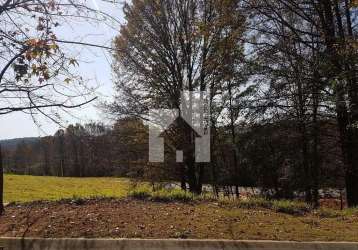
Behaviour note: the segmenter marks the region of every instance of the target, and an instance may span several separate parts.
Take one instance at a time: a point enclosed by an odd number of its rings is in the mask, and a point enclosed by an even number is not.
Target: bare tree
[[[54,28],[67,23],[72,19],[78,19],[97,22],[106,19],[116,20],[106,13],[90,8],[87,1],[74,1],[68,0],[64,1],[46,0],[5,0],[0,3],[0,95],[0,115],[21,111],[32,116],[36,122],[36,115],[43,115],[54,122],[59,123],[61,113],[73,108],[80,107],[91,102],[97,98],[93,94],[93,89],[87,85],[82,77],[72,71],[71,67],[75,67],[79,64],[76,59],[69,54],[64,45],[68,44],[111,49],[105,46],[78,41],[69,41],[58,38]]]
[[[220,86],[233,77],[226,72],[230,64],[235,71],[238,60],[242,55],[242,48],[239,41],[243,31],[244,20],[239,11],[239,1],[195,1],[191,0],[179,1],[135,1],[124,6],[124,11],[127,24],[122,26],[121,31],[115,42],[118,51],[115,55],[116,63],[114,68],[118,76],[116,84],[119,101],[110,106],[113,113],[124,116],[135,116],[144,118],[150,108],[174,108],[180,110],[180,93],[184,90],[209,90],[211,94],[209,98],[212,100],[225,89]],[[185,171],[181,171],[187,176],[181,179],[186,179],[192,192],[201,193],[204,165],[195,163],[194,151],[184,159]],[[195,137],[191,136],[191,141]]]
[[[357,81],[356,70],[356,51],[354,47],[356,35],[354,20],[352,16],[352,8],[353,1],[322,0],[302,1],[285,0],[279,1],[263,1],[245,1],[253,15],[254,25],[249,28],[254,32],[270,38],[275,37],[275,41],[282,40],[279,44],[273,45],[270,39],[265,40],[261,39],[251,42],[256,46],[266,49],[278,55],[282,54],[287,56],[284,60],[268,61],[263,69],[272,70],[272,66],[279,62],[281,67],[286,65],[288,57],[295,58],[296,70],[301,74],[298,78],[291,74],[291,80],[298,80],[298,83],[310,80],[307,105],[299,114],[303,118],[309,115],[310,121],[317,124],[317,112],[323,109],[330,112],[334,110],[338,125],[345,164],[347,199],[350,206],[358,205],[357,181],[358,177],[358,161],[353,153],[357,147],[356,117],[357,95],[355,86]],[[313,169],[306,167],[307,176],[311,176],[307,181],[307,195],[313,184],[317,197],[317,180],[312,180],[318,173],[318,162],[317,158],[312,165]],[[299,66],[298,62],[309,63],[310,73],[306,75],[301,75],[304,71],[302,66]],[[278,103],[276,97],[276,106],[282,110],[287,109],[286,103],[282,102]],[[306,132],[305,123],[301,123],[302,134]],[[295,51],[287,49],[287,45],[295,45]],[[267,58],[273,58],[270,54],[266,54]],[[307,136],[303,136],[303,141],[307,141]],[[302,143],[303,151],[306,143]],[[303,163],[308,167],[309,162]],[[317,136],[317,129],[313,132]],[[304,86],[303,91],[308,90]],[[296,49],[300,50],[299,55]],[[281,76],[277,74],[273,77]]]

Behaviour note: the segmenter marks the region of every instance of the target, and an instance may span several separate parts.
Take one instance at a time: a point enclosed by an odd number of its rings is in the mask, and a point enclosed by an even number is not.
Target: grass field
[[[9,175],[5,175],[4,186],[4,198],[5,202],[24,202],[42,200],[58,200],[75,197],[80,198],[87,198],[100,196],[101,197],[123,197],[128,193],[129,185],[129,180],[122,178],[65,178],[41,176]]]

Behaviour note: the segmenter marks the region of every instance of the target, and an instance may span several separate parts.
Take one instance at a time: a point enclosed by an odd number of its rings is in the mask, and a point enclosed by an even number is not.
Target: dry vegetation
[[[0,236],[55,237],[111,237],[116,238],[120,237],[151,238],[204,238],[243,239],[311,241],[358,241],[358,213],[329,215],[315,212],[309,212],[302,215],[293,215],[266,208],[242,208],[212,201],[170,202],[156,202],[131,198],[113,199],[105,198],[87,200],[77,199],[54,202],[39,202],[20,204],[12,204],[7,207],[6,214],[1,218],[0,229]]]

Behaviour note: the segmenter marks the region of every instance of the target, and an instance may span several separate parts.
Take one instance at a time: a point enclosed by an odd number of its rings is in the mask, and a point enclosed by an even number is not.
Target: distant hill
[[[38,142],[39,142],[40,138],[38,137],[27,137],[23,138],[16,138],[12,139],[0,140],[0,143],[3,149],[9,150],[13,150],[16,149],[17,145],[20,143],[24,142],[28,144],[34,144]]]

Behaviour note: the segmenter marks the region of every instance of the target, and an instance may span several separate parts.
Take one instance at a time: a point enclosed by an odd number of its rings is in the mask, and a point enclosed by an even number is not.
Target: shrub
[[[166,189],[162,189],[152,193],[152,200],[157,201],[166,201],[164,202],[171,201],[179,201],[186,202],[194,200],[194,198],[193,194],[190,193],[180,189],[169,189],[171,190]]]
[[[130,191],[129,190],[128,197],[130,197],[143,200],[148,198],[151,197],[151,191],[149,187],[145,185],[140,185],[142,186],[137,187],[134,189]]]
[[[354,208],[350,208],[344,209],[342,213],[347,216],[358,216],[358,207],[352,207]]]
[[[340,216],[340,211],[338,211],[331,209],[325,208],[321,208],[314,212],[320,217],[325,218],[335,218]]]
[[[152,191],[150,187],[145,185],[143,185],[135,188],[128,193],[128,197],[130,197],[138,199],[150,199],[154,201],[168,202],[171,201],[179,201],[186,202],[194,200],[194,196],[190,192],[186,192],[180,189],[161,189],[156,191]]]
[[[272,206],[272,202],[269,200],[262,198],[248,198],[250,199],[242,200],[237,200],[239,199],[231,200],[222,200],[219,202],[223,205],[232,205],[236,207],[249,209],[256,208],[271,208]]]
[[[272,202],[272,207],[275,211],[290,214],[304,214],[312,210],[311,209],[311,208],[307,203],[295,201],[285,200],[276,200]]]

